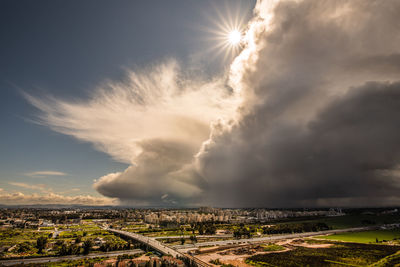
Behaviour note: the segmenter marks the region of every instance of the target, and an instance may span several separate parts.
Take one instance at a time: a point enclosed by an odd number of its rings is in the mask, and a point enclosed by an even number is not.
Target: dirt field
[[[208,253],[204,253],[194,256],[197,258],[205,262],[210,263],[215,260],[219,260],[220,263],[227,264],[231,264],[235,266],[242,267],[250,267],[251,265],[246,264],[245,261],[248,257],[260,254],[264,254],[284,252],[288,251],[296,247],[319,248],[326,248],[331,246],[333,244],[319,243],[308,243],[302,239],[288,239],[273,243],[268,243],[253,245],[242,246],[234,248],[230,248],[218,251],[213,251]],[[277,251],[265,251],[265,246],[270,246],[275,245],[282,246],[284,249]]]
[[[263,248],[259,245],[250,245],[246,246],[242,246],[237,248],[232,248],[219,251],[215,252],[200,254],[194,257],[198,258],[203,261],[210,263],[210,261],[218,259],[221,263],[235,265],[233,266],[245,267],[252,266],[245,263],[246,258],[253,255],[269,253],[278,252],[276,251],[271,251],[265,252]],[[290,249],[285,247],[282,251],[286,251]]]

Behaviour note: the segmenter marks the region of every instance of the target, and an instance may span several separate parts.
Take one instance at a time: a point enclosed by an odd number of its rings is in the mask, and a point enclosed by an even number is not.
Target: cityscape
[[[143,1],[121,0],[0,0],[0,266],[87,267],[287,267],[360,266],[379,267],[400,266],[400,0],[163,0]]]
[[[55,266],[65,264],[69,266],[86,265],[99,266],[193,266],[231,265],[238,266],[249,264],[265,253],[293,250],[295,248],[307,248],[311,250],[315,248],[332,246],[338,236],[355,240],[363,238],[375,243],[371,257],[376,258],[396,250],[400,240],[400,212],[396,209],[379,208],[361,209],[347,209],[343,210],[339,208],[298,210],[238,209],[227,209],[204,207],[193,209],[163,209],[99,208],[82,206],[66,208],[22,207],[9,207],[0,209],[1,241],[1,258],[0,263],[6,266],[24,264],[35,266],[46,265]],[[352,243],[346,244],[351,249],[361,249]]]

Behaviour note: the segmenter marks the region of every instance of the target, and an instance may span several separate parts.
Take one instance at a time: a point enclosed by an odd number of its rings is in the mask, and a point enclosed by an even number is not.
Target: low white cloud
[[[43,184],[30,184],[19,182],[9,182],[10,185],[27,189],[35,190],[43,192],[51,192],[52,190],[45,185]]]
[[[0,192],[0,203],[6,205],[20,205],[43,204],[52,204],[85,205],[114,205],[118,204],[118,200],[102,197],[96,197],[88,195],[70,196],[66,196],[58,194],[53,193],[43,194],[35,194],[37,193],[29,194],[25,194],[21,192],[11,193],[6,193]]]

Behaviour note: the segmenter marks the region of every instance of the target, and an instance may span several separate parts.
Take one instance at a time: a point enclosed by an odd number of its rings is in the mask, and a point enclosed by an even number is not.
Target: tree
[[[86,240],[85,242],[84,240],[83,247],[84,251],[82,252],[86,255],[89,254],[89,253],[93,246],[93,242],[90,240]]]
[[[68,253],[70,255],[79,255],[80,253],[80,247],[78,245],[74,244],[73,244],[69,246]]]
[[[41,254],[43,250],[46,246],[47,242],[47,238],[43,236],[42,236],[38,238],[37,237],[36,246],[38,250],[38,253]]]
[[[242,234],[240,229],[236,229],[238,230],[235,230],[233,234],[234,238],[239,239],[240,239]]]
[[[196,243],[197,241],[197,237],[195,235],[191,235],[190,238],[190,240],[193,242],[191,243]]]
[[[244,234],[247,238],[251,238],[251,232],[246,228],[244,228],[243,231],[243,236]]]
[[[78,244],[82,242],[81,238],[79,235],[75,240],[75,244]]]
[[[184,245],[185,241],[185,239],[183,237],[179,240],[181,241],[181,245]]]
[[[17,252],[22,253],[29,251],[31,248],[31,244],[28,242],[22,242],[24,243],[20,243],[17,247]]]
[[[212,235],[216,233],[216,226],[213,224],[209,225],[207,225],[205,231],[206,234]]]
[[[198,229],[200,235],[203,235],[204,231],[204,225],[203,224],[199,224]]]
[[[60,248],[58,252],[59,255],[62,256],[68,255],[69,253],[67,245],[64,243],[60,246]]]

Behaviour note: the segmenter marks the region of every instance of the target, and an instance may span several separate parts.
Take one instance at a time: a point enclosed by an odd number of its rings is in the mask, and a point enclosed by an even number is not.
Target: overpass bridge
[[[170,255],[176,258],[185,258],[196,265],[197,266],[202,267],[206,267],[213,266],[194,257],[187,254],[185,254],[165,245],[154,238],[148,237],[135,233],[119,230],[110,228],[106,228],[104,229],[109,231],[134,240],[149,246],[150,247],[155,250],[165,255]]]
[[[135,233],[108,228],[107,230],[120,235],[134,240],[144,244],[165,255],[170,255],[174,257],[184,257],[183,253],[181,253],[171,248],[166,246],[162,243],[154,239],[155,238],[148,237]]]

